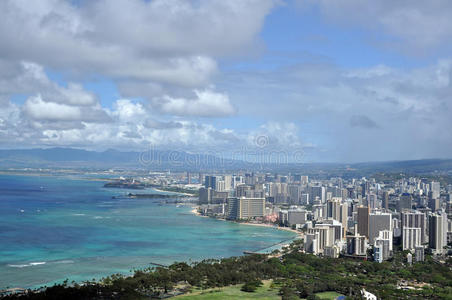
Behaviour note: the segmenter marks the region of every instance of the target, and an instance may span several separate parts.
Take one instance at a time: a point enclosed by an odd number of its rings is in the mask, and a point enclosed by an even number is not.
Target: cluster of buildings
[[[395,246],[410,252],[410,257],[415,261],[423,261],[426,250],[438,255],[446,254],[448,241],[452,241],[452,186],[419,178],[404,178],[392,181],[378,182],[373,178],[350,179],[336,178],[325,180],[311,180],[308,176],[268,174],[243,173],[236,175],[209,175],[202,178],[202,187],[199,191],[200,210],[203,214],[233,220],[252,220],[256,222],[269,222],[298,229],[304,236],[304,251],[318,255],[337,257],[341,255],[367,259],[371,255],[374,260],[381,262],[391,257]]]

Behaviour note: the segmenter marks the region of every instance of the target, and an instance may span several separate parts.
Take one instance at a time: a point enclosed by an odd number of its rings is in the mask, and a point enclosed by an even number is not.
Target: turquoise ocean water
[[[190,213],[191,206],[177,206],[173,204],[161,204],[161,199],[112,199],[112,196],[123,195],[131,191],[103,188],[103,182],[53,177],[21,176],[0,175],[0,289],[11,287],[33,288],[62,281],[66,279],[78,281],[96,279],[118,272],[128,274],[131,269],[146,267],[152,262],[167,264],[177,261],[196,261],[206,258],[217,258],[241,255],[245,249],[254,251],[293,237],[292,233],[271,228],[243,225],[196,216]]]

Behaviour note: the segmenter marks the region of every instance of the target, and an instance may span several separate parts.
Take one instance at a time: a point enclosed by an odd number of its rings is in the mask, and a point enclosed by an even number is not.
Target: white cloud
[[[448,151],[452,146],[452,132],[443,128],[452,128],[452,87],[450,83],[452,75],[452,65],[449,60],[440,60],[430,66],[404,69],[379,65],[366,68],[352,69],[321,65],[307,64],[263,72],[229,73],[227,79],[218,87],[229,92],[242,117],[258,116],[259,120],[270,120],[277,123],[260,130],[253,130],[249,140],[250,144],[254,143],[253,137],[257,134],[265,135],[271,128],[276,134],[269,134],[269,143],[280,141],[287,147],[300,136],[302,148],[309,143],[317,145],[317,149],[323,149],[321,153],[312,153],[312,160],[341,161],[357,161],[395,159],[416,159],[430,157],[451,157]],[[323,80],[309,80],[309,73],[317,74],[320,68],[325,75]],[[292,135],[294,131],[279,124],[284,123],[294,123],[300,130]]]
[[[112,115],[116,115],[119,119],[119,121],[126,122],[135,121],[141,120],[147,116],[147,112],[141,103],[134,103],[128,99],[120,99],[115,102],[114,106],[115,110]]]
[[[117,80],[130,79],[194,87],[204,85],[217,68],[215,57],[236,55],[254,48],[259,44],[257,35],[263,24],[265,17],[275,5],[276,1],[270,0],[203,1],[190,2],[179,0],[168,1],[164,0],[144,1],[140,0],[92,1],[84,1],[76,4],[61,0],[44,0],[37,2],[7,0],[0,3],[0,38],[2,42],[0,57],[7,57],[11,60],[22,60],[33,61],[51,68],[75,74],[93,73],[116,78]]]
[[[61,96],[64,102],[70,105],[74,105],[87,106],[96,105],[97,101],[94,95],[84,90],[80,84],[73,83],[69,83],[67,88],[60,88]]]
[[[283,149],[287,150],[297,148],[301,149],[303,147],[298,126],[293,122],[283,122],[269,121],[259,126],[259,128],[250,132],[247,137],[248,143],[251,146],[269,150],[274,149]]]
[[[210,90],[194,90],[196,98],[192,99],[180,98],[174,98],[167,95],[159,99],[154,100],[153,104],[156,108],[165,113],[170,114],[184,116],[217,117],[234,115],[235,111],[234,107],[230,104],[229,98],[226,94],[214,92]]]
[[[38,96],[32,97],[27,100],[23,107],[25,114],[33,119],[37,120],[54,121],[70,121],[79,120],[81,117],[81,112],[79,108],[57,103],[47,102],[43,101],[41,96],[39,94]]]

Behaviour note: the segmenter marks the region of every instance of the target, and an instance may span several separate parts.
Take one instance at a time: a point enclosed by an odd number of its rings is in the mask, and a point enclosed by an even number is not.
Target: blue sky
[[[451,157],[452,133],[443,129],[451,127],[451,85],[452,5],[449,1],[361,1],[357,0],[229,1],[98,0],[86,2],[57,0],[45,0],[35,3],[7,0],[0,3],[0,37],[4,42],[0,54],[0,142],[4,148],[24,148],[62,146],[98,150],[113,148],[121,150],[140,150],[152,147],[199,152],[213,151],[227,155],[239,151],[284,151],[289,154],[304,153],[302,162],[323,161],[347,162]],[[265,136],[264,148],[255,142]]]

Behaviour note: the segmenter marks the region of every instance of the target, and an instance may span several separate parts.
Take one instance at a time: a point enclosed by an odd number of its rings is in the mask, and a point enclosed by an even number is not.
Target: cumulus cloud
[[[299,132],[299,127],[295,123],[291,122],[283,122],[285,121],[278,122],[274,121],[270,121],[260,125],[258,129],[253,130],[247,135],[248,145],[254,147],[270,149],[279,149],[283,148],[285,149],[302,148],[304,143],[301,140]]]
[[[159,99],[154,99],[153,104],[156,108],[164,113],[182,116],[216,117],[229,116],[234,114],[235,110],[229,100],[229,98],[226,94],[214,92],[210,90],[194,90],[195,97],[194,99],[178,98],[174,98],[167,95]]]
[[[181,122],[169,121],[168,122],[160,121],[152,119],[147,119],[143,125],[147,128],[158,129],[162,130],[167,129],[173,129],[182,128],[183,126],[183,124]]]
[[[147,116],[147,113],[144,107],[141,103],[135,103],[128,99],[119,99],[114,104],[115,111],[111,114],[117,116],[119,120],[124,122],[141,120]]]
[[[22,110],[26,117],[36,121],[58,122],[61,121],[79,121],[99,123],[108,122],[110,121],[109,117],[105,111],[99,107],[74,106],[58,103],[45,101],[40,95],[29,97],[22,107]]]
[[[38,64],[29,62],[9,62],[0,59],[0,65],[5,66],[9,72],[0,77],[0,101],[2,105],[0,109],[2,124],[5,129],[2,133],[14,142],[27,138],[34,138],[39,139],[46,130],[58,130],[81,129],[85,128],[84,122],[99,123],[110,123],[111,119],[106,111],[102,108],[95,95],[85,90],[80,84],[69,82],[66,86],[62,86],[49,79],[42,66]],[[10,97],[15,94],[21,94],[26,98],[23,104],[13,104]]]
[[[1,145],[54,145],[99,148],[143,149],[151,145],[196,150],[247,146],[295,149],[308,147],[322,151],[316,159],[349,161],[390,158],[395,159],[450,156],[447,150],[452,148],[452,133],[444,128],[451,128],[452,60],[443,58],[429,65],[402,68],[382,63],[360,68],[342,67],[324,59],[320,61],[305,57],[306,62],[287,66],[266,68],[236,72],[233,68],[220,72],[224,62],[260,50],[259,34],[265,18],[278,1],[266,0],[208,1],[156,0],[152,1],[132,0],[66,1],[60,0],[22,1],[0,0],[0,137]],[[448,1],[380,1],[372,3],[354,0],[336,1],[302,1],[309,8],[315,7],[328,20],[339,26],[363,26],[370,37],[375,32],[383,33],[370,42],[417,54],[430,51],[448,52],[452,39],[452,21],[450,5]],[[94,77],[111,80],[120,94],[109,107],[103,107],[95,94],[87,90],[82,83]],[[49,78],[47,70],[55,72],[65,84]]]
[[[450,115],[452,111],[451,88],[452,65],[449,60],[439,60],[435,63],[424,67],[405,69],[390,67],[382,64],[365,68],[340,68],[336,65],[314,64],[305,64],[263,72],[233,73],[227,74],[227,82],[234,82],[233,86],[225,84],[218,87],[230,91],[231,97],[239,107],[241,115],[257,115],[261,118],[281,123],[295,123],[300,130],[298,134],[307,143],[314,144],[320,152],[312,154],[312,160],[341,161],[354,161],[394,159],[416,159],[428,157],[449,157],[448,151],[452,146],[452,132],[443,129],[452,127]],[[309,74],[318,73],[320,68],[324,74],[323,80],[309,81]],[[290,145],[291,135],[283,140],[285,131],[293,132],[282,127],[281,133],[274,135]],[[368,130],[363,135],[362,128],[375,130]],[[250,136],[250,144],[254,140]],[[379,146],[375,147],[377,141]]]
[[[232,55],[236,55],[258,44],[257,35],[262,26],[265,17],[275,5],[275,1],[270,0],[226,1],[204,1],[190,2],[178,0],[174,1],[157,0],[153,1],[131,0],[74,2],[59,0],[45,0],[38,3],[23,1],[8,1],[0,2],[0,38],[3,42],[0,51],[0,56],[15,60],[25,60],[37,62],[52,68],[78,74],[89,72],[112,77],[118,79],[133,79],[166,83],[188,86],[197,86],[205,83],[217,68],[214,57]]]
[[[26,115],[36,120],[59,121],[68,121],[79,120],[81,117],[81,110],[77,107],[72,107],[67,105],[43,101],[40,95],[29,98],[24,105],[23,109]]]
[[[0,77],[0,95],[4,94],[6,99],[10,96],[16,94],[23,94],[27,95],[40,94],[47,101],[74,106],[92,106],[98,104],[98,100],[94,94],[85,90],[79,83],[69,82],[66,87],[60,85],[49,79],[42,65],[35,63],[24,61],[13,63],[7,63],[3,62],[8,65],[9,73]],[[0,67],[3,61],[0,58]]]

